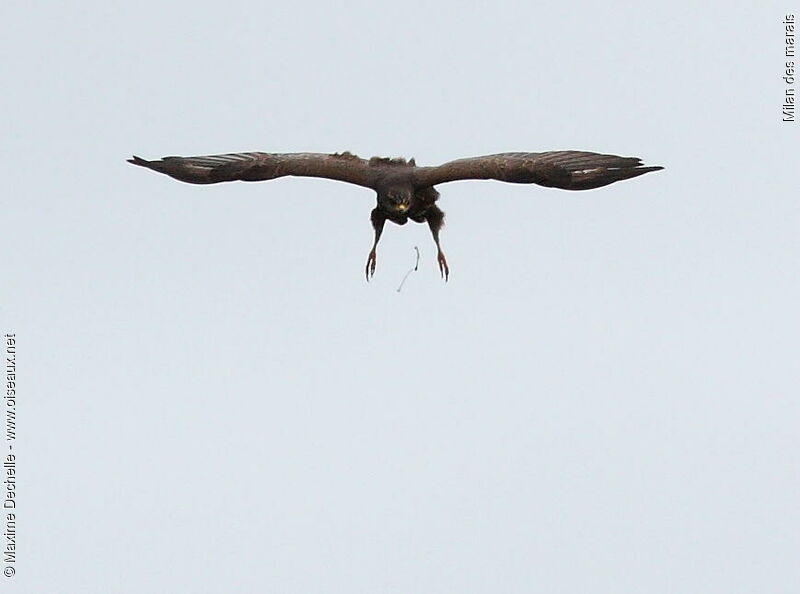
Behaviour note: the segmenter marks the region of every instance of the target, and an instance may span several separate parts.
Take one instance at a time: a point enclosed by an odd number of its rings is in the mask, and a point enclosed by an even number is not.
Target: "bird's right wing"
[[[538,153],[505,153],[462,159],[449,162],[437,167],[418,167],[416,175],[418,183],[431,186],[441,183],[469,179],[491,179],[514,183],[529,183],[570,190],[585,190],[599,187],[664,168],[658,166],[644,167],[639,158],[570,150]]]
[[[347,182],[366,187],[372,187],[370,172],[368,161],[346,152],[334,154],[308,153],[274,153],[248,152],[206,156],[186,157],[169,156],[155,161],[149,161],[135,156],[127,162],[163,173],[181,181],[196,184],[210,184],[237,180],[248,181],[256,181],[269,180],[285,176],[300,176],[324,178]]]

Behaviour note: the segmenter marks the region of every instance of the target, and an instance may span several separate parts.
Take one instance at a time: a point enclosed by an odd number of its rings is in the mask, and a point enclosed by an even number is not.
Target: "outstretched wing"
[[[573,190],[583,190],[595,188],[664,168],[659,166],[644,167],[639,158],[610,155],[579,151],[553,151],[540,153],[506,153],[456,160],[437,167],[424,167],[417,170],[417,183],[431,186],[442,183],[467,179],[491,179],[514,183],[532,183],[544,186]]]
[[[210,184],[237,180],[248,181],[256,181],[269,180],[285,176],[300,176],[326,178],[371,187],[368,161],[346,152],[334,154],[308,153],[271,153],[249,152],[219,155],[188,157],[168,156],[156,161],[148,161],[135,156],[127,161],[133,164],[143,166],[185,182],[199,184]]]

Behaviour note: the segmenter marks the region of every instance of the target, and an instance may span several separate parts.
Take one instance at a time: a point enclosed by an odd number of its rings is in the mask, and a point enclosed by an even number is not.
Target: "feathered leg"
[[[447,283],[449,276],[449,268],[444,254],[440,245],[439,232],[444,223],[444,212],[435,205],[431,205],[426,212],[426,218],[438,251],[437,258],[441,275]]]
[[[365,272],[367,283],[370,279],[374,274],[377,260],[376,255],[376,249],[386,221],[386,217],[380,209],[376,207],[371,213],[370,219],[375,232],[374,241],[371,251],[370,251],[366,265]]]

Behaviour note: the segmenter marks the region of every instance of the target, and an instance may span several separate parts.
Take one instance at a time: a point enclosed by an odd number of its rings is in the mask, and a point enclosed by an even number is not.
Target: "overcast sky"
[[[799,282],[798,128],[782,120],[785,13],[798,11],[784,3],[294,2],[12,2],[3,3],[0,169],[3,251],[0,330],[17,336],[16,563],[2,590],[23,593],[263,592],[284,594],[793,593],[800,589]],[[363,156],[414,156],[420,165],[494,152],[581,149],[639,157],[666,170],[582,194],[492,181],[440,185],[447,222],[441,239],[451,267],[450,283],[440,281],[433,242],[425,225],[386,226],[373,283],[364,282],[373,192],[325,180],[288,178],[257,184],[188,185],[124,163],[132,153],[146,158],[242,151],[351,151]],[[421,249],[420,269],[395,289],[414,262],[414,245]]]

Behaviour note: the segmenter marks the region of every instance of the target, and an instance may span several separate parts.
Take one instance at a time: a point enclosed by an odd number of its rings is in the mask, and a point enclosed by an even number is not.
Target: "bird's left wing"
[[[143,166],[185,182],[197,184],[210,184],[237,180],[248,181],[256,181],[269,180],[285,176],[300,176],[326,178],[350,183],[366,187],[372,187],[368,161],[346,152],[333,154],[311,153],[273,153],[249,152],[207,156],[185,157],[169,156],[153,162],[135,156],[127,161],[133,164]]]
[[[514,183],[529,183],[570,190],[583,190],[595,188],[664,168],[659,166],[645,167],[638,158],[569,150],[538,153],[505,153],[462,159],[449,162],[437,167],[418,167],[416,173],[416,180],[421,185],[430,185],[466,179],[491,179]]]

